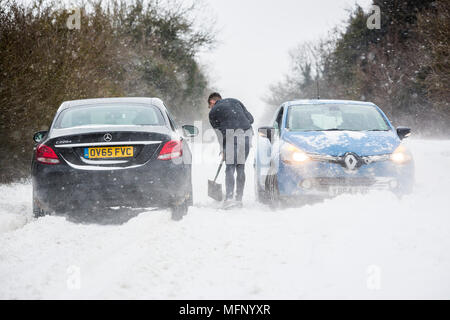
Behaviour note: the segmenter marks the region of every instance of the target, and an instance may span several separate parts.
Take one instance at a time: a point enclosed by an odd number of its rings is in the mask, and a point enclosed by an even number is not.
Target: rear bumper
[[[65,164],[57,165],[46,165],[38,163],[33,164],[33,186],[34,198],[42,206],[51,210],[60,210],[73,208],[97,206],[162,207],[166,207],[181,199],[187,199],[190,206],[192,202],[191,166],[186,164],[175,164],[171,161],[156,160],[139,167],[120,170],[90,171],[76,170]]]
[[[278,175],[278,185],[281,196],[295,196],[299,195],[318,196],[324,197],[337,195],[343,193],[363,193],[372,190],[388,190],[397,193],[407,193],[411,191],[414,184],[414,165],[413,161],[402,165],[398,165],[390,161],[378,162],[363,166],[353,171],[349,171],[338,164],[313,161],[303,165],[289,165],[284,163],[280,164]]]

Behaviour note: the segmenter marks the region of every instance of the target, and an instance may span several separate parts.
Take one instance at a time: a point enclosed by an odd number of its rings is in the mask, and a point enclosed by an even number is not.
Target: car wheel
[[[268,175],[266,179],[266,187],[268,198],[269,206],[273,209],[278,209],[280,206],[280,198],[278,186],[277,175]]]
[[[267,200],[268,198],[266,190],[263,190],[259,185],[256,177],[255,175],[254,185],[255,197],[258,203],[259,202],[265,204],[267,204],[268,201]]]
[[[187,215],[188,209],[188,205],[186,200],[184,200],[184,201],[178,204],[171,206],[171,219],[175,221],[179,221],[182,220],[183,216]]]
[[[267,204],[267,195],[265,191],[258,188],[256,191],[256,198],[259,203]]]
[[[33,200],[33,214],[35,218],[38,218],[43,217],[47,215],[50,215],[50,212],[40,207],[36,199],[34,197]]]
[[[399,186],[397,189],[393,190],[393,193],[400,199],[401,199],[405,196],[409,195],[413,193],[413,186],[411,185],[402,185],[404,186]]]

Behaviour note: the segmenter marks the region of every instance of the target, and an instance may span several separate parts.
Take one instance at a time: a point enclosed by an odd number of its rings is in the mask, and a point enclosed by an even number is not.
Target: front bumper
[[[406,193],[410,192],[414,184],[414,165],[413,161],[400,165],[388,160],[386,161],[374,162],[365,164],[358,168],[353,170],[348,170],[341,165],[336,163],[315,161],[310,161],[307,163],[294,165],[292,164],[280,163],[278,174],[278,186],[281,196],[289,196],[306,195],[327,197],[345,193],[364,193],[373,190],[388,190],[398,193]]]

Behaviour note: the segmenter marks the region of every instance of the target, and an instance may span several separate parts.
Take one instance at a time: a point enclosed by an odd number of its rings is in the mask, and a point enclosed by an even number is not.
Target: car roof
[[[289,106],[303,104],[315,105],[324,104],[337,104],[360,105],[365,105],[376,106],[374,103],[365,101],[347,100],[332,100],[312,99],[298,99],[300,100],[295,100],[286,102],[282,105],[287,106]]]
[[[58,109],[57,113],[61,112],[61,111],[72,107],[86,105],[97,104],[127,102],[132,103],[136,103],[149,104],[157,107],[165,111],[166,108],[162,100],[158,98],[140,97],[120,97],[116,98],[103,98],[85,99],[66,101],[64,101]]]

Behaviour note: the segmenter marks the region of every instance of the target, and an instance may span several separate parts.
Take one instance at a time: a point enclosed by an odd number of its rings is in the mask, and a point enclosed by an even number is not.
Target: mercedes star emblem
[[[104,135],[104,138],[103,136],[104,141],[109,142],[112,140],[112,135],[109,133],[108,133]]]

